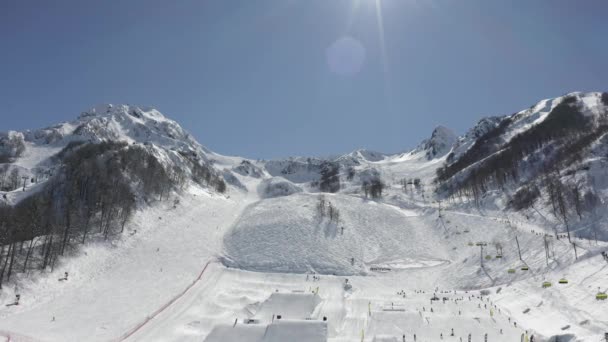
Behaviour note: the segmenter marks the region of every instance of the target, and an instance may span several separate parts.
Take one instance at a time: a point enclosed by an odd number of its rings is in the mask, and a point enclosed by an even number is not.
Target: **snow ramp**
[[[397,207],[346,195],[319,195],[302,193],[284,197],[264,200],[249,206],[224,238],[224,251],[221,260],[225,265],[248,270],[266,272],[304,273],[311,272],[341,275],[366,274],[378,269],[392,270],[441,264],[447,258],[447,254],[434,229],[410,211],[401,210]],[[332,220],[318,213],[318,206],[321,196],[339,212],[339,220]]]

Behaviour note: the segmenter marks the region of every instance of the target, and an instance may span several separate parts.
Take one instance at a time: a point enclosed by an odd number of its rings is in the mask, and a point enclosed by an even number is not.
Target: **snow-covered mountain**
[[[606,291],[606,262],[600,253],[608,250],[607,93],[573,93],[546,100],[516,114],[484,118],[460,137],[441,125],[411,151],[389,154],[360,149],[334,158],[298,157],[267,161],[220,155],[204,147],[183,128],[154,109],[124,105],[101,105],[86,111],[75,120],[38,130],[0,134],[0,179],[2,183],[0,214],[0,284],[0,340],[84,341],[234,341],[244,342],[313,341],[394,341],[413,340],[440,341],[473,336],[472,340],[511,341],[534,335],[537,341],[558,337],[562,340],[597,341],[608,326],[601,318],[608,314],[605,304],[594,297]],[[428,301],[433,294],[447,301]]]
[[[456,143],[444,166],[438,169],[437,177],[439,193],[444,196],[469,196],[480,202],[489,196],[507,198],[511,209],[523,210],[533,216],[535,206],[544,206],[546,202],[551,202],[553,215],[562,216],[559,220],[564,229],[569,230],[570,226],[580,226],[579,234],[590,235],[605,234],[606,226],[592,230],[588,226],[598,226],[590,221],[585,222],[583,212],[596,213],[603,208],[608,199],[606,186],[608,139],[608,93],[572,93],[553,99],[543,100],[529,108],[511,115],[483,120]],[[557,202],[565,204],[557,208]],[[579,216],[575,220],[571,216]]]
[[[423,141],[415,150],[417,152],[424,151],[426,156],[429,160],[439,157],[441,157],[450,152],[453,146],[457,139],[457,136],[454,132],[447,128],[442,126],[439,126],[434,129],[430,138]]]

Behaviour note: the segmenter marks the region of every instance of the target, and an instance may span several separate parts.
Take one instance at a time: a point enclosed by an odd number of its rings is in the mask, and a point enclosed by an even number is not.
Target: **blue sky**
[[[153,106],[191,131],[203,145],[223,154],[260,158],[345,153],[360,147],[393,153],[411,148],[441,123],[461,134],[483,116],[508,114],[530,106],[538,100],[574,91],[608,91],[608,1],[528,0],[222,0],[36,1],[2,0],[0,4],[0,130],[36,128],[75,118],[80,112],[98,103],[125,103]]]

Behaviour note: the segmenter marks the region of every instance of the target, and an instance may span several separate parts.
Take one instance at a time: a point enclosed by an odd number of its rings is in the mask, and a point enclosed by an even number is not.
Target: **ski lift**
[[[542,283],[542,288],[548,288],[552,286],[551,282],[546,281]]]
[[[608,295],[604,292],[598,292],[596,295],[596,300],[606,300],[608,297]]]
[[[559,280],[558,283],[561,284],[568,284],[568,280],[565,278],[563,278]]]
[[[528,271],[529,269],[529,267],[527,266],[522,266],[521,269],[523,271]]]
[[[508,269],[508,273],[511,274],[513,274],[517,271],[514,269]]]
[[[499,259],[503,257],[501,256],[503,255],[497,254],[495,258]]]

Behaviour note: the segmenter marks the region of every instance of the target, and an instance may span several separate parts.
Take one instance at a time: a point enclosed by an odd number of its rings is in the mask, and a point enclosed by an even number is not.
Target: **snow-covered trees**
[[[540,191],[535,184],[530,184],[523,186],[517,190],[515,194],[511,197],[508,203],[509,207],[515,210],[520,210],[531,207],[540,195]]]
[[[603,94],[602,92],[601,99],[602,103],[606,106],[608,106],[608,92],[604,92]]]
[[[6,163],[22,155],[25,150],[25,142],[24,135],[19,132],[9,131],[8,133],[4,133],[0,134],[0,163]]]
[[[594,116],[583,114],[582,104],[576,96],[565,96],[540,123],[531,126],[525,130],[515,130],[511,126],[517,119],[517,114],[506,117],[495,127],[484,134],[459,158],[437,170],[438,190],[450,196],[471,196],[477,204],[481,197],[489,190],[502,189],[509,184],[527,183],[540,185],[541,180],[549,171],[565,169],[581,161],[582,152],[608,132],[608,122],[605,115]],[[513,198],[511,204],[523,210],[533,203],[535,192],[524,190]],[[515,134],[509,139],[505,138],[507,130],[514,130]],[[575,196],[575,205],[580,202],[569,188],[564,191]]]
[[[382,195],[385,185],[380,178],[371,178],[373,179],[363,181],[362,184],[362,189],[365,195],[365,197],[371,196],[373,198],[377,198],[382,197]]]
[[[59,165],[42,190],[23,200],[13,207],[8,206],[0,207],[0,287],[4,279],[8,280],[15,271],[25,272],[32,268],[45,269],[54,267],[57,259],[78,244],[84,243],[93,236],[108,239],[123,233],[125,225],[135,210],[137,203],[166,198],[171,190],[179,188],[186,180],[185,171],[179,168],[169,168],[160,163],[152,148],[117,142],[104,142],[97,144],[70,144],[55,157]],[[225,183],[207,167],[199,165],[193,169],[193,180],[211,185],[220,192],[225,190]],[[21,180],[11,172],[7,178],[12,187]]]
[[[321,177],[319,181],[319,189],[323,192],[327,192],[334,193],[340,190],[340,182],[339,173],[340,165],[334,162],[324,161],[321,166],[321,172],[320,170]]]
[[[226,188],[226,185],[222,177],[215,172],[213,170],[211,167],[205,164],[201,164],[197,159],[190,155],[182,153],[182,155],[189,163],[192,175],[192,180],[199,184],[204,186],[208,186],[213,188],[217,191],[221,193],[225,192]]]
[[[340,211],[329,201],[325,197],[321,195],[317,204],[317,214],[321,219],[325,218],[329,218],[329,222],[335,222],[337,225],[340,221]]]

